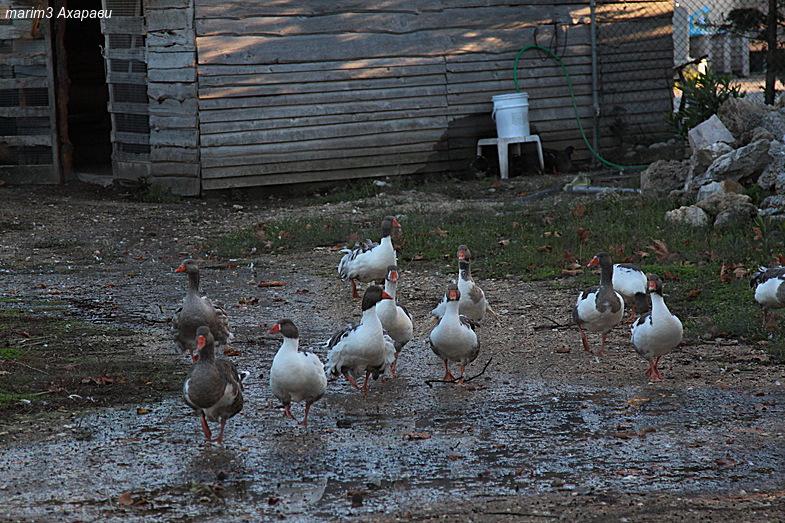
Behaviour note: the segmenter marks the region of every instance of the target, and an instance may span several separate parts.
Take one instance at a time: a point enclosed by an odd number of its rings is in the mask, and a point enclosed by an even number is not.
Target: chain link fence
[[[674,137],[675,131],[669,120],[669,113],[678,108],[681,95],[676,82],[680,69],[692,64],[701,68],[709,67],[715,72],[731,76],[748,96],[762,100],[765,74],[765,43],[761,41],[761,33],[741,31],[730,22],[740,16],[765,17],[768,0],[639,0],[635,2],[620,2],[616,0],[597,0],[596,11],[600,82],[600,134],[603,153],[617,160],[650,160],[656,158],[634,157],[631,150],[643,151],[643,144],[666,142]]]

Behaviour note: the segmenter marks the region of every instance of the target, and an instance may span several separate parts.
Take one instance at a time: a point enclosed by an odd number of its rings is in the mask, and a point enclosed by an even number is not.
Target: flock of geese
[[[392,236],[400,234],[401,226],[396,217],[388,216],[381,223],[381,242],[366,241],[342,250],[343,256],[338,266],[340,278],[351,281],[353,297],[358,298],[357,282],[370,283],[362,297],[360,322],[337,331],[325,344],[328,353],[325,365],[316,354],[299,347],[299,330],[291,319],[280,319],[268,332],[282,335],[283,341],[273,360],[270,375],[270,391],[283,405],[284,415],[295,420],[290,404],[305,402],[302,426],[306,427],[311,406],[325,394],[329,378],[343,377],[366,396],[371,381],[387,373],[395,379],[399,355],[414,336],[412,315],[396,300],[400,276]],[[644,273],[635,265],[613,264],[608,253],[598,253],[587,266],[600,268],[600,286],[581,292],[573,309],[573,319],[579,330],[584,350],[592,354],[587,332],[599,333],[602,341],[597,356],[604,352],[607,334],[624,320],[625,302],[632,305],[631,341],[636,352],[650,363],[645,375],[653,382],[664,379],[658,368],[658,361],[681,343],[683,335],[682,322],[668,309],[663,297],[663,283],[657,275]],[[226,421],[240,411],[243,405],[243,381],[248,373],[240,373],[231,361],[215,358],[215,346],[228,344],[233,338],[225,310],[200,294],[198,265],[194,260],[185,260],[174,272],[187,274],[189,283],[185,297],[172,322],[174,340],[179,349],[191,355],[194,363],[184,385],[184,399],[199,415],[206,442],[222,443]],[[466,366],[477,358],[481,348],[476,326],[489,314],[497,318],[484,293],[471,277],[471,251],[463,244],[457,249],[458,281],[447,286],[443,299],[431,312],[434,325],[428,337],[431,349],[444,363],[444,382],[463,384]],[[752,278],[756,299],[768,316],[770,308],[785,307],[785,267],[762,268]],[[220,422],[220,433],[214,440],[207,420]],[[459,365],[458,377],[451,372],[450,363]],[[373,283],[384,281],[384,288]]]

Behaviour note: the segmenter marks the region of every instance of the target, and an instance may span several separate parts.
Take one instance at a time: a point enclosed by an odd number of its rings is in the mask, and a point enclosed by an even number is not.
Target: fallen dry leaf
[[[230,347],[225,347],[223,351],[224,355],[228,357],[233,357],[241,355],[240,351]]]
[[[763,234],[762,229],[759,227],[753,227],[753,231],[754,237],[753,236],[754,241],[759,241],[763,240],[764,235]]]
[[[258,287],[266,288],[277,287],[282,287],[286,285],[287,284],[283,281],[275,280],[263,280],[258,283]]]
[[[627,404],[634,407],[639,407],[642,405],[651,401],[651,398],[636,396],[627,401]]]
[[[149,414],[151,411],[151,409],[144,407],[138,407],[136,408],[136,412],[138,415],[142,415]]]
[[[572,213],[574,217],[578,218],[582,218],[585,216],[586,212],[586,207],[583,203],[579,203],[575,205],[576,206],[572,209]]]
[[[696,288],[689,291],[686,296],[687,300],[694,300],[698,298],[701,294],[702,293],[702,289],[698,288]]]
[[[422,440],[426,440],[431,438],[431,434],[427,432],[411,432],[404,434],[403,439],[409,441]]]
[[[723,458],[715,459],[715,463],[719,469],[726,469],[735,467],[737,464],[737,462],[731,458],[727,457]]]
[[[747,269],[741,264],[730,264],[722,263],[720,271],[720,281],[723,283],[730,283],[734,279],[741,279],[745,278],[748,274]]]
[[[437,228],[431,231],[431,234],[441,237],[445,237],[449,234],[447,230],[442,229],[441,227],[437,227]]]
[[[118,503],[123,506],[129,506],[133,504],[133,498],[130,492],[123,492],[118,498]]]
[[[738,268],[734,269],[733,273],[736,279],[742,279],[746,277],[749,273],[749,272],[746,268],[742,267],[736,267]]]
[[[576,232],[579,242],[585,244],[588,240],[590,236],[590,232],[588,229],[582,228],[578,228]]]
[[[81,381],[82,384],[88,384],[103,385],[110,384],[114,383],[114,379],[112,377],[104,375],[100,375],[102,376],[83,378]]]
[[[610,436],[615,438],[627,440],[631,439],[634,437],[638,436],[638,433],[634,431],[615,431],[617,432],[612,432],[611,431]]]
[[[652,244],[650,248],[658,259],[660,261],[667,261],[673,256],[668,247],[666,243],[662,240],[653,240]]]
[[[551,245],[542,245],[537,247],[537,251],[539,252],[548,253],[552,252],[553,248]]]

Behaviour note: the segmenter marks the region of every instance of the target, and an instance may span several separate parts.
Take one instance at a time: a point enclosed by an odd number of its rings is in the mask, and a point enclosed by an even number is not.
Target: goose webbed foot
[[[449,369],[448,360],[444,360],[445,374],[443,378],[442,377],[443,381],[455,381],[456,379]]]

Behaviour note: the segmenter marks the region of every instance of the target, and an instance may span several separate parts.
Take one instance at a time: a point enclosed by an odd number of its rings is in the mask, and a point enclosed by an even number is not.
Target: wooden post
[[[776,92],[776,74],[775,65],[777,62],[777,37],[778,19],[777,15],[778,9],[777,0],[768,0],[767,26],[766,39],[767,43],[766,62],[765,93],[765,103],[770,105],[774,104]]]
[[[55,109],[52,114],[56,116],[57,142],[59,146],[59,157],[62,175],[62,179],[69,180],[73,174],[73,146],[70,140],[68,121],[68,112],[70,81],[68,74],[65,40],[66,20],[56,17],[49,21],[54,30],[54,73],[55,81],[54,85],[55,99],[54,103]],[[62,7],[67,7],[67,0],[54,0],[55,12]]]

